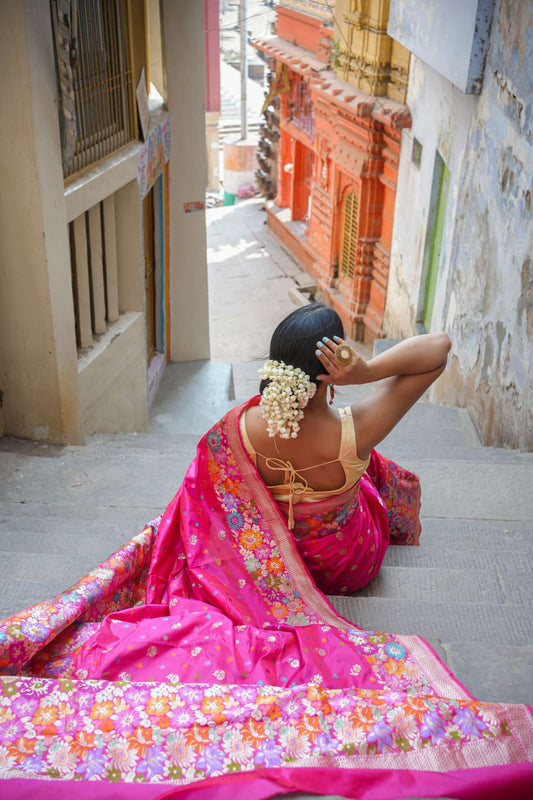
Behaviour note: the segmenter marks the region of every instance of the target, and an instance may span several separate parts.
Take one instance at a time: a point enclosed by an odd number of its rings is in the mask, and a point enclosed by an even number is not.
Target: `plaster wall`
[[[167,102],[170,118],[172,142],[178,144],[173,147],[170,165],[170,204],[171,212],[169,237],[170,271],[170,315],[171,319],[170,356],[171,361],[185,361],[209,358],[209,332],[206,234],[205,210],[185,213],[184,204],[190,201],[204,201],[207,181],[207,167],[205,121],[205,82],[202,4],[196,0],[183,0],[179,3],[163,0],[163,25],[167,83]]]
[[[485,443],[533,450],[533,395],[532,384],[533,340],[533,219],[533,5],[507,0],[498,0],[495,7],[483,86],[479,99],[464,96],[418,59],[413,59],[408,101],[413,113],[413,134],[422,142],[425,151],[420,171],[410,162],[411,148],[402,149],[391,271],[386,312],[386,328],[388,335],[406,335],[415,332],[416,306],[420,283],[432,168],[425,160],[437,143],[451,172],[451,183],[431,330],[445,329],[453,339],[449,367],[434,387],[432,396],[437,401],[469,407]]]
[[[2,4],[0,28],[0,83],[4,105],[10,111],[0,116],[0,172],[4,189],[0,195],[0,284],[0,387],[2,391],[5,432],[15,436],[45,441],[77,443],[83,441],[79,413],[73,303],[57,112],[55,101],[56,90],[48,4],[30,0],[23,3],[10,0]]]
[[[450,170],[451,175],[441,257],[431,330],[441,330],[443,325],[443,308],[450,267],[450,257],[460,186],[460,179],[471,120],[479,101],[477,97],[465,95],[442,76],[413,56],[411,62],[407,102],[413,116],[412,129],[402,131],[397,195],[391,251],[391,260],[385,317],[385,329],[390,336],[414,336],[425,285],[426,236],[436,152],[438,152]],[[423,146],[420,166],[416,166],[412,160],[414,138]]]
[[[492,14],[493,0],[428,0],[422,3],[417,0],[391,0],[388,27],[388,34],[464,92],[478,93],[481,87],[488,35]]]
[[[78,361],[82,420],[85,435],[96,433],[137,432],[146,430],[147,417],[145,321],[142,312],[131,311],[122,315],[118,321],[109,327],[107,333]]]

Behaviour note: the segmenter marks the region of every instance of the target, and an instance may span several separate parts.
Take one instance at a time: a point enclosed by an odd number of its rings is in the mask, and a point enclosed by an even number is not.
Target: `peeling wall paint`
[[[498,0],[495,5],[482,92],[478,97],[464,95],[448,81],[418,59],[413,57],[408,98],[413,118],[413,129],[403,137],[415,136],[424,147],[420,169],[411,162],[411,148],[407,141],[402,148],[385,322],[386,335],[403,336],[415,333],[424,281],[424,256],[434,154],[437,148],[452,172],[431,330],[446,330],[453,340],[450,365],[433,389],[433,400],[469,407],[485,443],[533,450],[533,4]]]

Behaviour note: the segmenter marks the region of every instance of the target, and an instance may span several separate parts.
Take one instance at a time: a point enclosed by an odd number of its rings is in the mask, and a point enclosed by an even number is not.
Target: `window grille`
[[[74,7],[76,12],[72,17],[75,27],[70,34],[71,51],[67,56],[70,62],[75,113],[76,141],[72,157],[64,160],[64,177],[68,178],[101,160],[137,138],[137,125],[133,79],[129,49],[128,18],[125,0],[71,0],[72,6],[64,0],[51,0],[56,61],[61,82],[61,93],[65,95],[64,76],[65,50],[69,44],[65,41],[64,14],[71,15]]]
[[[291,83],[289,106],[290,116],[290,121],[297,127],[312,138],[314,129],[314,114],[313,103],[311,99],[307,82],[299,76],[293,76]]]
[[[348,278],[353,279],[355,271],[355,263],[358,227],[357,213],[358,211],[358,200],[357,195],[353,192],[349,192],[346,197],[344,208],[342,237],[341,254],[341,273]]]

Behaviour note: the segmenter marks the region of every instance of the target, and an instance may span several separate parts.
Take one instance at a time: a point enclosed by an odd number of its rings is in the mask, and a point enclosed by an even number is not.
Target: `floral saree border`
[[[298,587],[298,591],[306,605],[318,615],[324,623],[340,628],[351,627],[351,623],[339,616],[322,593],[317,589],[311,576],[304,564],[292,539],[287,534],[287,526],[286,521],[274,502],[270,493],[261,478],[256,467],[251,462],[246,452],[239,428],[239,415],[248,404],[244,404],[228,412],[227,421],[227,437],[238,466],[258,505],[265,520],[268,524],[273,538],[291,578]]]
[[[239,420],[243,410],[248,407],[250,403],[245,403],[231,410],[227,416],[227,437],[238,466],[258,505],[268,525],[288,572],[306,605],[318,615],[324,623],[340,629],[356,627],[353,623],[341,616],[333,607],[322,592],[317,588],[298,551],[293,539],[287,533],[286,521],[273,500],[257,469],[250,459],[241,436]],[[403,645],[413,658],[427,682],[443,697],[473,698],[471,694],[446,666],[430,646],[421,636],[395,634],[395,639]]]
[[[302,767],[381,770],[448,771],[533,761],[532,721],[527,706],[492,705],[427,697],[383,702],[379,691],[373,697],[361,696],[357,689],[333,690],[306,684],[293,688],[158,684],[152,681],[136,684],[101,681],[39,680],[17,676],[0,678],[3,737],[0,747],[0,778],[10,777],[80,779],[184,785],[209,777],[266,768]],[[406,749],[386,750],[389,736],[377,731],[383,712],[399,720],[409,710],[410,723]],[[215,721],[209,717],[206,705],[227,697],[227,706]],[[434,725],[430,708],[441,708],[443,724]],[[110,726],[111,718],[117,708],[118,716]],[[188,720],[179,721],[185,711]]]

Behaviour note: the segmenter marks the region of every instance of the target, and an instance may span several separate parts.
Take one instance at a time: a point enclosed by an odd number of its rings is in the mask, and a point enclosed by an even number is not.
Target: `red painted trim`
[[[220,71],[219,0],[203,0],[204,38],[205,77],[206,85],[206,111],[220,111],[221,106],[220,87]]]
[[[288,41],[314,53],[318,53],[320,46],[319,40],[321,35],[322,20],[283,6],[278,6],[277,11],[277,35]]]

